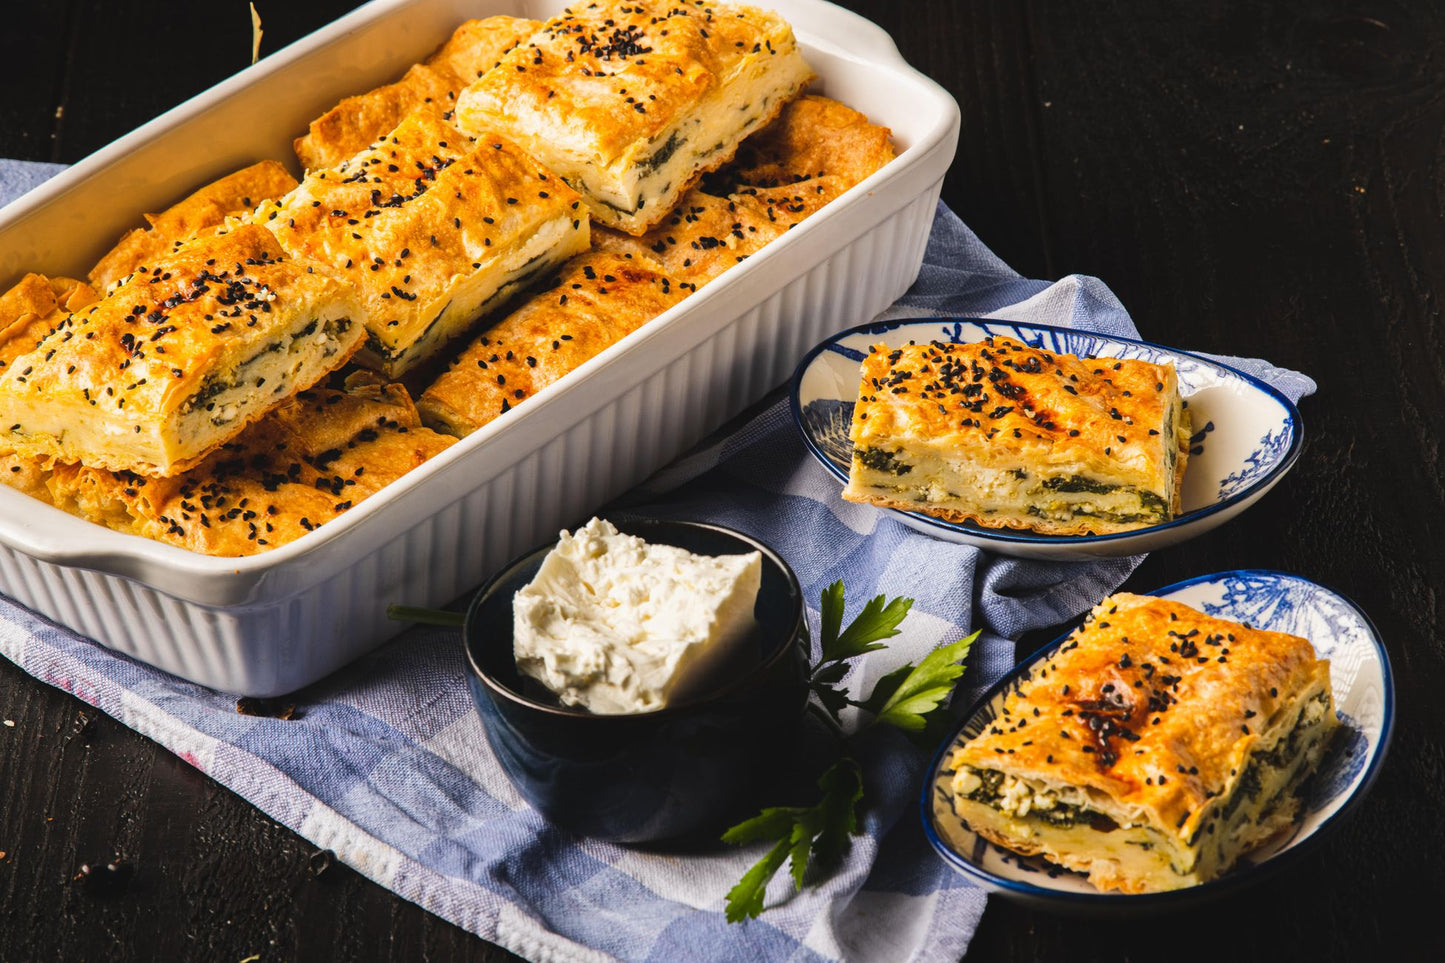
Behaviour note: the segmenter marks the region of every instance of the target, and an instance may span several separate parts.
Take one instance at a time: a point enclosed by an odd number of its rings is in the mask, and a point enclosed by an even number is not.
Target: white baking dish
[[[0,591],[120,652],[214,689],[269,696],[308,685],[399,631],[384,615],[387,603],[442,605],[476,584],[503,562],[625,490],[784,379],[805,350],[826,335],[877,314],[905,290],[918,273],[939,190],[958,140],[959,108],[944,90],[906,65],[883,30],[821,0],[770,0],[794,27],[825,92],[893,128],[897,160],[749,260],[533,398],[316,532],[261,556],[216,559],[96,526],[0,486]],[[143,210],[158,210],[194,186],[263,157],[291,161],[291,139],[340,97],[385,82],[434,49],[464,18],[502,13],[543,19],[561,7],[557,0],[376,0],[123,137],[0,211],[0,285],[9,286],[27,269],[80,277]]]

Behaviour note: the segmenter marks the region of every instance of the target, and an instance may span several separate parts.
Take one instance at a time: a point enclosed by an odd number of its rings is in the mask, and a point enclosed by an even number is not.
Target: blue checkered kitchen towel
[[[925,756],[901,741],[868,757],[866,819],[842,869],[822,885],[794,894],[787,873],[778,874],[761,918],[739,925],[724,922],[724,894],[765,847],[678,855],[579,839],[549,826],[520,800],[490,753],[468,695],[457,633],[420,627],[299,695],[300,718],[286,721],[237,715],[233,699],[123,658],[0,598],[0,652],[37,678],[64,688],[173,751],[274,818],[387,888],[490,941],[535,960],[817,959],[955,961],[964,953],[984,909],[985,897],[934,857],[918,824],[916,802]],[[684,457],[628,497],[630,511],[711,520],[748,532],[774,546],[796,570],[811,600],[832,580],[843,578],[854,605],[878,592],[917,598],[900,637],[853,672],[855,693],[903,661],[981,627],[958,704],[964,704],[1011,666],[1019,634],[1075,617],[1122,582],[1140,559],[1071,564],[1018,561],[930,539],[869,508],[840,501],[838,484],[806,454],[781,399],[734,433]],[[946,207],[939,206],[920,279],[884,317],[961,314],[1075,326],[1120,335],[1138,334],[1122,306],[1099,280],[1074,275],[1053,283],[1022,279],[991,253]],[[1226,359],[1298,398],[1315,390],[1309,378],[1259,362]],[[0,204],[59,168],[0,162]]]

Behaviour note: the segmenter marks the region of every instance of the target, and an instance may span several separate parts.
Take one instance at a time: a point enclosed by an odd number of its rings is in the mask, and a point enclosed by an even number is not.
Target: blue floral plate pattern
[[[1082,911],[1174,905],[1222,893],[1254,880],[1315,845],[1369,789],[1384,759],[1394,723],[1394,696],[1392,675],[1385,649],[1370,619],[1349,599],[1299,576],[1270,571],[1246,570],[1208,575],[1173,585],[1150,594],[1179,601],[1212,615],[1310,639],[1320,657],[1328,659],[1337,713],[1341,723],[1318,771],[1305,785],[1302,814],[1291,831],[1248,853],[1230,873],[1200,886],[1163,893],[1134,895],[1099,892],[1080,874],[1064,870],[1038,857],[1022,857],[977,837],[952,812],[947,787],[953,772],[946,767],[952,747],[979,734],[998,713],[1005,697],[1017,688],[1031,666],[1067,639],[1065,635],[1029,656],[989,690],[967,714],[957,732],[941,746],[929,769],[921,801],[926,836],[947,863],[969,880],[998,894],[1056,909]]]
[[[1174,364],[1195,427],[1182,492],[1182,514],[1170,521],[1135,531],[1103,535],[1061,536],[943,521],[921,513],[882,509],[916,530],[941,538],[1020,557],[1056,560],[1079,560],[1137,554],[1174,544],[1223,524],[1263,496],[1293,466],[1301,449],[1302,427],[1297,407],[1271,386],[1238,370],[1199,356],[1146,342],[1063,328],[991,320],[935,319],[873,322],[838,333],[812,349],[797,367],[791,385],[792,414],[808,448],[831,474],[846,483],[852,452],[849,429],[859,385],[859,365],[872,344],[902,345],[910,341],[974,342],[996,334],[1059,353]]]

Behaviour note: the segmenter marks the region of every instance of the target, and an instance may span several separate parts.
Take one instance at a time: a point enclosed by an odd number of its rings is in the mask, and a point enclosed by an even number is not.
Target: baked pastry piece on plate
[[[220,556],[245,556],[276,548],[333,519],[455,442],[421,426],[406,391],[399,386],[369,385],[346,391],[314,388],[291,399],[187,471],[165,479],[65,464],[57,464],[48,483],[55,505],[94,522],[204,554]]]
[[[541,22],[506,16],[469,20],[457,29],[445,44],[422,63],[413,65],[401,79],[363,94],[348,97],[310,124],[308,133],[294,140],[294,149],[304,171],[337,166],[399,124],[408,114],[421,110],[443,117],[454,108],[457,93],[498,63],[503,54],[541,28]]]
[[[157,257],[172,253],[186,240],[216,230],[230,217],[248,213],[264,201],[278,197],[295,187],[297,182],[283,166],[274,160],[263,160],[205,185],[159,214],[145,216],[150,226],[129,231],[90,271],[90,281],[100,291]]]
[[[745,259],[894,158],[888,128],[871,124],[863,114],[822,96],[807,95],[789,103],[774,122],[745,141],[736,160],[688,192],[664,220],[639,238],[604,228],[594,229],[594,247],[657,258],[675,278],[702,285]]]
[[[595,251],[568,262],[547,289],[536,294],[514,312],[481,333],[421,396],[417,405],[426,424],[462,438],[544,388],[684,298],[693,287],[672,281],[654,260]]]
[[[459,95],[455,122],[472,133],[494,129],[517,141],[584,194],[597,222],[638,236],[659,222],[700,175],[729,161],[745,135],[764,126],[813,77],[786,22],[775,14],[752,7],[705,3],[701,0],[609,0],[570,7]]]
[[[1174,367],[1137,360],[1079,357],[1040,349],[1006,338],[994,337],[973,344],[912,344],[896,348],[876,344],[863,362],[860,390],[849,432],[854,448],[844,499],[989,526],[1022,528],[1055,535],[1120,532],[1168,521],[1177,515],[1188,446],[1189,426]]]
[[[133,274],[101,300],[61,320],[51,334],[0,372],[0,408],[5,414],[0,440],[22,454],[161,476],[186,469],[275,406],[343,364],[360,344],[364,331],[354,320],[361,310],[351,286],[322,264],[285,256],[275,238],[262,227],[246,225],[226,233],[193,241],[146,272]]]
[[[960,819],[981,836],[1020,853],[1037,855],[1086,874],[1097,887],[1139,894],[1200,884],[1225,872],[1244,853],[1289,826],[1298,811],[1297,788],[1318,764],[1337,723],[1326,660],[1317,659],[1308,640],[1209,616],[1179,602],[1120,593],[1102,601],[1065,644],[1036,664],[985,730],[951,752],[934,806],[936,823],[947,833],[955,832]]]
[[[326,262],[354,283],[361,293],[368,336],[356,361],[394,379],[439,350],[448,340],[466,331],[478,317],[500,307],[530,281],[541,278],[559,262],[589,247],[588,217],[578,194],[516,145],[492,134],[473,138],[432,115],[414,113],[377,143],[336,168],[310,172],[295,191],[255,215],[272,230],[289,253]]]

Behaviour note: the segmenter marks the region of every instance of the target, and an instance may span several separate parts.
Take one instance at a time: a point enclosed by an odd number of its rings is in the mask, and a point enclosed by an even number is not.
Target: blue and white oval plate
[[[1015,690],[1031,666],[1067,639],[1064,635],[1026,658],[990,689],[966,715],[962,724],[939,750],[928,770],[920,802],[925,832],[934,848],[953,869],[989,891],[1045,908],[1076,912],[1170,907],[1223,894],[1258,879],[1316,845],[1368,791],[1384,760],[1394,723],[1394,695],[1392,675],[1385,649],[1370,619],[1350,600],[1303,577],[1274,571],[1246,570],[1208,575],[1173,585],[1150,594],[1182,602],[1209,614],[1267,630],[1290,633],[1309,639],[1320,657],[1328,659],[1337,714],[1341,723],[1318,771],[1305,785],[1302,813],[1291,831],[1248,853],[1235,868],[1218,879],[1187,889],[1136,895],[1098,891],[1080,874],[1059,868],[1041,858],[1020,856],[980,838],[953,814],[948,795],[950,749],[978,734],[997,716],[1005,696]]]
[[[1302,426],[1297,407],[1271,386],[1243,372],[1190,353],[1145,342],[1070,329],[993,320],[938,318],[868,323],[834,335],[811,350],[796,369],[791,386],[791,411],[808,448],[829,472],[846,484],[852,453],[849,430],[859,386],[859,366],[872,344],[903,345],[910,341],[971,343],[996,334],[1059,353],[1174,364],[1195,430],[1181,495],[1182,513],[1172,521],[1129,532],[1100,535],[1061,536],[949,522],[920,513],[880,508],[915,530],[947,540],[1020,557],[1056,560],[1080,560],[1137,554],[1162,548],[1209,531],[1243,511],[1272,488],[1296,461],[1301,448]]]

